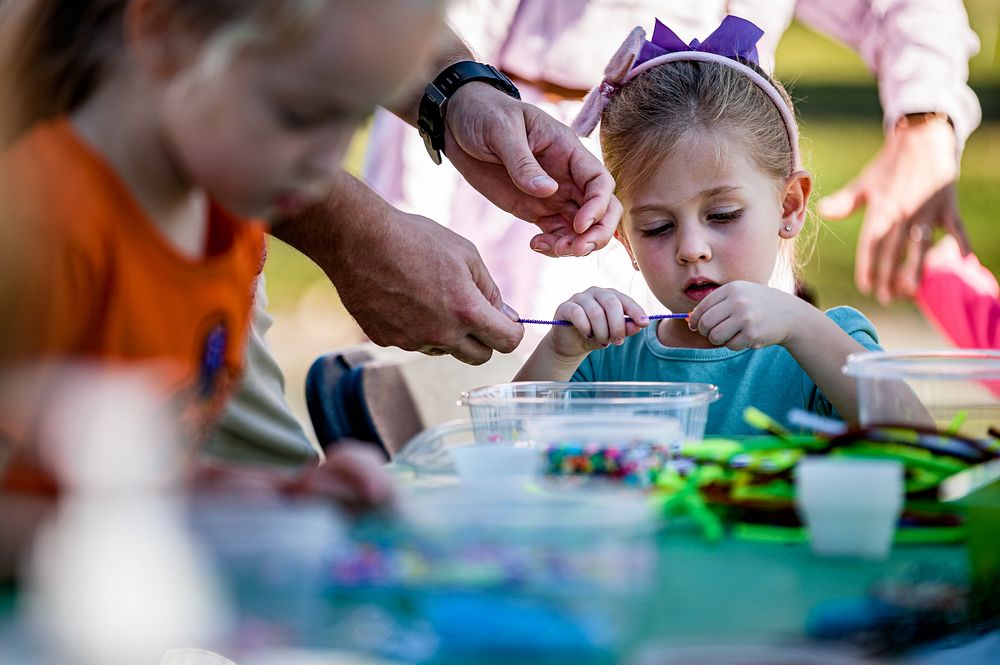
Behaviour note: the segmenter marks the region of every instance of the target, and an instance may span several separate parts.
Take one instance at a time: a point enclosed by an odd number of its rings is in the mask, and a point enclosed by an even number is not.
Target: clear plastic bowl
[[[851,354],[842,371],[857,380],[860,421],[862,425],[889,425],[935,427],[940,430],[948,430],[957,425],[958,433],[975,438],[986,438],[990,427],[1000,428],[1000,350],[950,350],[944,351],[870,352]]]
[[[519,422],[506,422],[497,427],[498,433],[491,436],[479,436],[475,425],[470,419],[448,421],[431,426],[418,434],[405,444],[393,457],[393,467],[400,470],[411,471],[419,477],[456,479],[458,471],[455,450],[476,447],[499,446],[526,448],[534,448],[534,443],[528,439],[518,426]]]
[[[523,436],[524,424],[542,417],[600,413],[624,416],[640,416],[670,418],[678,421],[685,440],[701,440],[704,435],[709,405],[719,398],[718,388],[712,384],[655,382],[520,382],[487,386],[463,393],[459,403],[469,407],[478,438],[487,439],[491,437],[516,438]]]
[[[442,480],[450,482],[457,478],[466,484],[520,483],[534,475],[567,476],[600,480],[615,480],[646,487],[669,461],[684,438],[679,423],[671,418],[596,412],[493,420],[488,428],[469,420],[450,421],[427,428],[403,446],[393,459],[393,466],[398,470],[412,472],[419,478],[432,480],[431,485],[440,485]]]

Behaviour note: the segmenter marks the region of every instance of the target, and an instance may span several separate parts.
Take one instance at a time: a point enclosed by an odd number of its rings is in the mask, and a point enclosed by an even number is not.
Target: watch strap
[[[513,82],[501,72],[491,65],[472,61],[461,61],[451,65],[445,69],[425,88],[418,110],[418,126],[428,152],[436,163],[441,164],[445,140],[445,115],[448,101],[455,92],[465,84],[478,81],[487,83],[516,99],[520,99],[520,94]]]

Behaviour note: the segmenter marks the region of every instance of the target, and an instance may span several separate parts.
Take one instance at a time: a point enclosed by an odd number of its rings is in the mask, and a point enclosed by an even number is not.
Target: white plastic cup
[[[796,502],[800,515],[808,527],[811,546],[814,553],[825,556],[850,556],[871,559],[884,559],[890,550],[896,526],[903,504],[903,468],[900,462],[891,460],[863,460],[817,457],[803,459],[796,468]]]
[[[498,488],[519,486],[538,473],[539,465],[538,450],[527,447],[491,444],[475,444],[454,448],[449,451],[454,461],[459,479],[462,484],[471,487]]]

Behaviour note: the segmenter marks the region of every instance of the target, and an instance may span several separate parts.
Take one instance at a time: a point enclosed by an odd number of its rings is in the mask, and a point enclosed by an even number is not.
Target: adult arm
[[[515,216],[537,225],[542,231],[530,241],[531,249],[550,256],[583,255],[605,246],[612,236],[622,213],[621,205],[614,196],[614,181],[602,164],[580,141],[568,127],[534,106],[514,99],[486,83],[476,82],[461,87],[448,102],[445,113],[445,155],[469,183],[494,204]],[[475,59],[457,35],[449,30],[435,65],[438,72],[457,61]],[[418,90],[409,91],[388,108],[414,126],[423,84]]]
[[[874,292],[882,302],[916,293],[924,257],[932,241],[932,229],[938,226],[954,236],[967,253],[968,243],[957,207],[955,184],[958,177],[958,159],[965,141],[981,120],[980,104],[967,84],[969,58],[978,51],[979,42],[969,26],[966,12],[961,0],[889,0],[877,4],[869,0],[800,0],[796,12],[801,21],[852,46],[877,76],[886,129],[886,141],[860,175],[847,186],[821,201],[821,214],[832,219],[842,219],[865,206],[864,220],[857,248],[855,279],[861,291]],[[913,117],[927,112],[938,115]]]
[[[524,333],[515,313],[507,307],[474,246],[462,237],[424,217],[400,212],[355,178],[342,173],[327,201],[292,219],[281,220],[273,226],[272,233],[309,256],[329,276],[345,306],[371,340],[377,344],[433,354],[448,353],[465,362],[479,364],[488,360],[494,349],[506,353],[516,348]]]
[[[970,27],[967,13],[961,0],[887,0],[880,2],[869,0],[798,0],[795,16],[806,24],[849,45],[856,50],[870,70],[877,76],[886,130],[890,129],[905,114],[933,111],[943,112],[952,121],[959,151],[981,120],[981,112],[977,98],[967,83],[969,73],[968,62],[979,50],[979,40]]]

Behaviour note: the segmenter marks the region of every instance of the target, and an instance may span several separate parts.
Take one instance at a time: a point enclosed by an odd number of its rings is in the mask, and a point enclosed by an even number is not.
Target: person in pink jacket
[[[920,309],[936,328],[956,346],[961,348],[1000,349],[1000,286],[992,272],[983,266],[973,252],[963,256],[958,242],[952,236],[945,236],[928,252],[916,300]]]
[[[582,97],[599,79],[617,36],[657,14],[670,23],[684,40],[709,33],[727,13],[749,19],[766,33],[758,46],[763,68],[771,70],[778,39],[794,18],[853,47],[878,78],[886,137],[881,149],[853,182],[820,202],[820,212],[829,219],[840,219],[865,206],[864,222],[857,248],[856,281],[862,292],[873,293],[883,302],[917,293],[920,271],[935,227],[945,229],[966,253],[969,247],[956,206],[955,185],[962,146],[980,121],[979,103],[967,83],[969,59],[979,48],[961,0],[710,0],[666,3],[654,0],[456,0],[451,11],[451,22],[481,58],[499,67],[516,81],[524,98],[567,123],[577,115]],[[533,234],[530,227],[499,210],[461,180],[457,173],[431,164],[418,138],[384,113],[376,119],[369,146],[366,176],[371,185],[401,208],[426,215],[474,241],[509,304],[525,316],[552,311],[582,283],[597,283],[622,290],[648,308],[657,308],[619,246],[580,259],[552,261],[538,253],[523,252]]]

